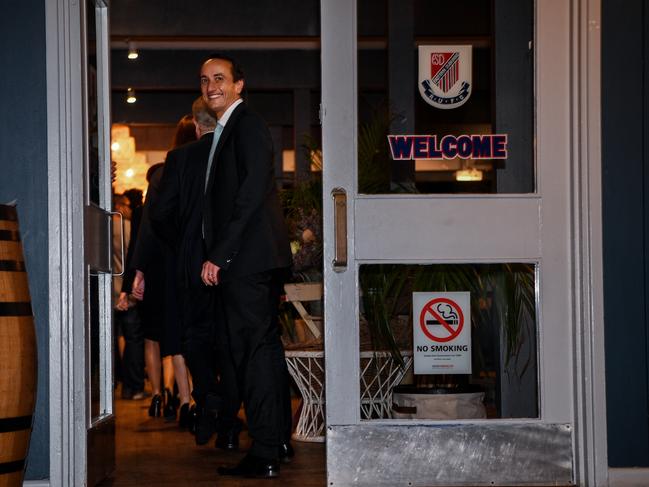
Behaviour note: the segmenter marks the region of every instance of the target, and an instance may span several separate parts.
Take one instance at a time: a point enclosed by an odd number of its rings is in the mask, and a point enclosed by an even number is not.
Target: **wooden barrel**
[[[35,333],[27,277],[18,227],[17,213],[14,207],[0,205],[0,487],[17,487],[22,485],[26,457],[30,438],[35,400],[36,382],[36,348]]]

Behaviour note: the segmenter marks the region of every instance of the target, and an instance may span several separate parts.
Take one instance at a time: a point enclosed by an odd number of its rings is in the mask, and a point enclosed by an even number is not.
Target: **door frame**
[[[575,386],[575,475],[578,485],[609,485],[607,446],[606,396],[604,348],[603,273],[602,186],[601,141],[601,0],[572,0],[571,5],[571,46],[573,91],[580,95],[572,97],[572,176],[571,187],[572,245],[574,322],[573,333],[575,345],[573,361],[577,379]]]
[[[563,23],[569,50],[563,59],[569,67],[567,90],[569,103],[565,110],[569,114],[567,151],[570,164],[566,204],[561,209],[554,204],[553,211],[565,211],[568,231],[566,258],[568,263],[570,329],[566,332],[572,339],[570,362],[573,370],[572,399],[572,455],[574,480],[580,485],[607,485],[607,466],[602,289],[601,168],[600,143],[600,0],[537,0],[536,6],[563,8],[564,18],[557,19]],[[323,104],[321,109],[324,157],[330,161],[343,161],[347,164],[330,165],[325,162],[323,176],[323,215],[325,228],[335,228],[335,203],[330,194],[349,180],[349,166],[356,181],[356,142],[354,130],[348,130],[349,124],[336,123],[342,119],[355,125],[357,118],[355,92],[350,93],[349,86],[356,86],[356,16],[346,9],[347,0],[321,0],[322,81]],[[358,411],[341,401],[332,400],[333,389],[342,397],[358,396],[357,385],[357,370],[347,370],[336,360],[327,362],[327,433],[330,440],[339,441],[338,433],[347,426],[359,424]],[[358,294],[355,272],[335,272],[332,268],[336,244],[330,239],[324,247],[325,279],[325,313],[332,317],[337,308],[356,309],[355,299]],[[325,328],[325,343],[328,350],[358,350],[358,334],[333,335],[331,325]],[[358,227],[355,217],[354,201],[350,198],[347,205],[347,253],[352,255],[356,244],[353,230]],[[333,75],[326,70],[334,57],[337,70]],[[336,105],[328,104],[326,100],[336,100]],[[330,115],[337,110],[335,121]],[[337,143],[327,143],[332,137]],[[333,450],[329,443],[328,454]],[[333,417],[337,424],[330,424]]]
[[[88,396],[86,314],[86,268],[84,256],[85,165],[85,105],[83,97],[85,79],[83,70],[84,8],[77,0],[54,0],[45,2],[48,172],[49,334],[49,434],[50,449],[49,486],[86,485],[89,417]],[[107,66],[108,54],[98,56],[98,68],[103,74],[98,94],[104,103],[98,107],[105,140],[109,111],[109,101],[102,93],[108,93],[109,83]],[[98,31],[97,44],[107,53],[109,38],[102,38]],[[100,179],[105,189],[110,187],[110,177]],[[108,9],[109,0],[100,0],[95,2]],[[112,383],[112,369],[104,379]],[[110,205],[110,201],[102,200],[103,204]],[[107,24],[107,14],[103,21]],[[112,388],[106,394],[112,394]]]
[[[85,460],[86,454],[85,427],[86,421],[85,332],[83,239],[84,177],[83,110],[82,99],[78,96],[82,86],[82,74],[79,68],[81,57],[81,12],[78,4],[68,0],[60,0],[46,3],[46,44],[47,100],[49,236],[49,309],[50,331],[49,357],[50,465],[50,486],[85,485]]]
[[[78,278],[84,273],[83,256],[83,107],[78,95],[83,80],[77,60],[81,59],[81,21],[79,4],[71,0],[46,1],[46,46],[48,169],[49,335],[50,485],[83,485],[85,472],[87,411],[84,345],[84,281]],[[582,485],[606,485],[608,481],[605,395],[602,266],[600,87],[600,0],[572,0],[570,4],[571,16],[571,88],[580,96],[573,96],[571,104],[571,158],[572,162],[571,199],[573,318],[575,343],[573,361],[578,380],[575,386],[575,480]],[[333,20],[342,27],[356,18],[331,19],[324,11],[338,0],[322,0],[322,27],[330,29]],[[326,226],[333,224],[333,204],[325,190],[324,217]],[[323,40],[323,52],[346,39],[342,37]],[[354,298],[325,288],[326,293],[344,301]],[[325,247],[325,266],[333,259],[333,248]],[[355,84],[355,50],[348,60]],[[337,89],[323,79],[323,92],[331,93]],[[325,189],[337,178],[334,173],[325,175]],[[350,151],[342,156],[355,161],[355,144]],[[325,121],[327,107],[323,105],[323,117]],[[355,245],[351,235],[347,245]],[[353,216],[348,208],[348,219]]]

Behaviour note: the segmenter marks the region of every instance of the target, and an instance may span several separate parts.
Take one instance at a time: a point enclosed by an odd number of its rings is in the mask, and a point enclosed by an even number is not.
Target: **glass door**
[[[112,250],[110,152],[109,133],[110,122],[109,103],[108,48],[108,6],[100,0],[87,0],[81,4],[85,28],[84,59],[84,187],[85,333],[85,378],[86,392],[87,464],[86,477],[88,485],[95,485],[115,469],[115,422],[113,396],[112,281]]]
[[[326,393],[328,485],[480,485],[568,484],[574,481],[574,390],[570,258],[571,99],[569,3],[526,0],[396,1],[322,0],[322,84]]]

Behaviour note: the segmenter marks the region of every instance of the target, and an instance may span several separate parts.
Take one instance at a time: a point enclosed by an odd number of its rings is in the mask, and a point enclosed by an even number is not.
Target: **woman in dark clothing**
[[[146,291],[141,305],[145,339],[145,359],[151,380],[153,396],[149,414],[153,416],[159,416],[161,411],[167,420],[176,419],[176,404],[172,394],[174,381],[174,376],[178,390],[180,409],[179,423],[181,427],[189,427],[189,409],[190,395],[189,376],[181,350],[181,329],[175,278],[175,260],[172,250],[153,233],[148,213],[150,205],[156,198],[164,164],[160,163],[151,167],[146,175],[149,185],[139,234],[131,267],[146,275]],[[196,140],[194,125],[191,116],[185,116],[179,121],[173,143],[175,147]],[[164,370],[164,396],[161,391],[160,368],[160,356],[165,357],[162,363]]]

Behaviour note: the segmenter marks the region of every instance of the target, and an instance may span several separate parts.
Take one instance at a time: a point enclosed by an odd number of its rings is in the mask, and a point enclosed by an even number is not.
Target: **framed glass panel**
[[[539,418],[537,331],[536,265],[526,263],[497,263],[493,264],[446,264],[424,265],[400,264],[362,264],[359,269],[360,307],[361,419],[426,419],[445,420],[464,419]]]
[[[438,0],[415,0],[402,2],[387,0],[382,3],[358,1],[358,192],[362,194],[413,193],[440,194],[477,193],[531,193],[535,191],[534,122],[534,0],[460,0],[453,2]]]
[[[100,194],[101,177],[100,164],[99,97],[97,47],[97,16],[95,2],[91,0],[86,1],[86,79],[87,101],[87,130],[86,134],[87,166],[87,193],[89,201],[97,205],[101,205]]]
[[[100,346],[101,334],[101,326],[100,318],[101,314],[100,305],[100,294],[99,276],[95,275],[90,275],[88,292],[89,300],[89,338],[90,388],[90,406],[91,422],[95,422],[104,412],[102,406],[102,355]]]

